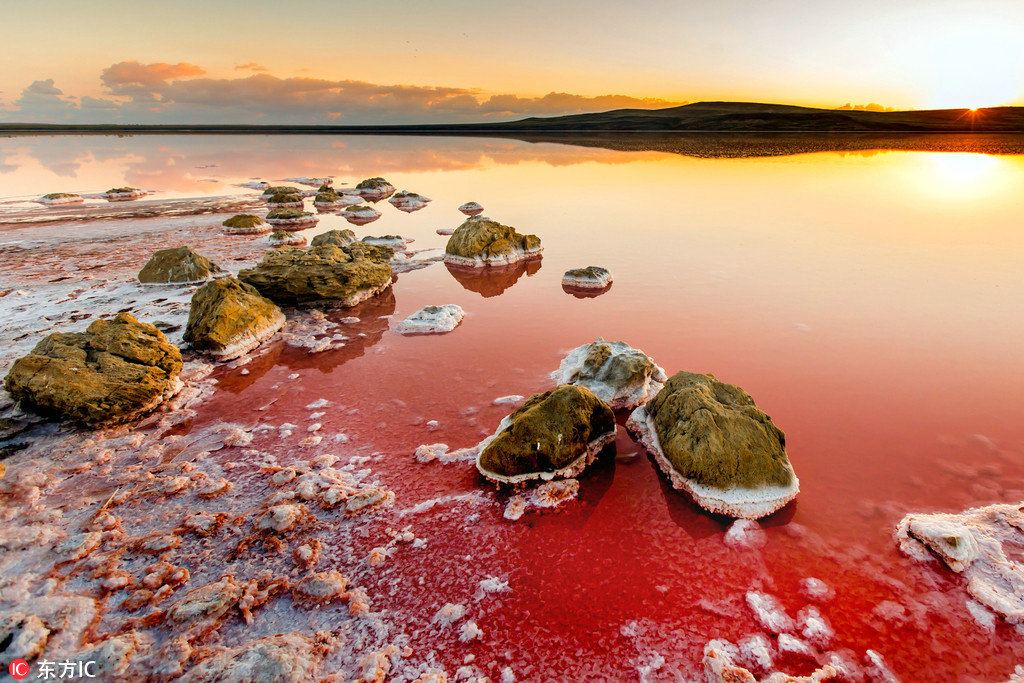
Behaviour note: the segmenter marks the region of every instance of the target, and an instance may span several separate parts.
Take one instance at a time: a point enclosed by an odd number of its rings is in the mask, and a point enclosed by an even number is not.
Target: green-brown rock
[[[266,200],[268,204],[284,204],[303,203],[303,198],[300,194],[278,193],[272,195]]]
[[[354,231],[346,228],[341,230],[331,230],[317,235],[312,238],[311,246],[315,247],[324,244],[333,244],[340,247],[350,245],[357,241]]]
[[[765,485],[789,486],[795,477],[785,450],[785,435],[742,388],[719,381],[710,374],[679,372],[671,377],[657,395],[647,403],[646,408],[653,421],[661,449],[671,465],[682,476],[699,484],[720,489],[755,488]]]
[[[270,196],[280,194],[299,194],[301,191],[297,188],[290,186],[270,186],[264,189],[263,194],[265,196]]]
[[[215,275],[225,272],[220,267],[187,246],[181,246],[156,252],[138,274],[138,280],[143,283],[152,284],[188,284],[206,281]]]
[[[534,235],[522,235],[513,228],[485,218],[470,218],[455,229],[446,246],[446,261],[471,265],[496,265],[513,263],[541,251],[540,239]]]
[[[192,297],[188,323],[183,338],[191,346],[220,360],[236,358],[257,347],[281,328],[285,321],[284,315],[274,303],[259,294],[255,288],[233,277],[214,280],[198,289]]]
[[[484,475],[493,474],[502,477],[520,477],[531,474],[553,473],[567,467],[588,453],[588,444],[615,431],[615,417],[611,409],[587,388],[573,385],[560,385],[553,390],[533,396],[505,419],[509,422],[480,453],[478,467]]]
[[[123,311],[111,320],[96,320],[82,333],[54,333],[43,339],[30,354],[17,360],[6,377],[5,389],[27,407],[58,414],[95,425],[130,421],[151,411],[181,387],[178,377],[182,367],[180,351],[154,326],[140,322]]]
[[[321,305],[352,306],[386,289],[391,283],[391,267],[386,261],[375,257],[375,252],[369,251],[370,244],[363,248],[352,245],[340,247],[333,244],[322,244],[308,249],[286,247],[267,253],[255,268],[240,271],[238,278],[256,288],[264,296],[280,304],[295,305],[316,303]]]

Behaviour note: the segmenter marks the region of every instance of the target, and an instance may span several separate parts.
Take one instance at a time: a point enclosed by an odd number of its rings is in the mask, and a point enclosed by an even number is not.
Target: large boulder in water
[[[534,235],[522,235],[513,228],[486,218],[469,218],[454,231],[447,244],[444,259],[446,263],[474,267],[506,265],[537,256],[542,250],[540,239]]]
[[[224,270],[188,246],[181,246],[156,252],[138,274],[138,280],[145,284],[193,284],[204,282],[217,275],[225,273]]]
[[[348,229],[339,230],[335,229],[317,235],[312,238],[311,246],[315,247],[324,244],[333,244],[340,247],[349,245],[357,241],[355,234],[352,230]]]
[[[210,355],[219,360],[229,360],[240,356],[255,348],[278,331],[285,324],[285,316],[274,303],[260,295],[255,288],[233,277],[213,281],[198,289],[192,297],[188,322],[183,339],[194,348]]]
[[[713,375],[680,372],[671,377],[655,397],[632,413],[626,426],[647,449],[675,488],[689,494],[697,504],[710,512],[736,517],[754,519],[767,515],[781,508],[798,494],[799,484],[785,451],[785,435],[740,387],[720,382]]]
[[[30,354],[17,360],[6,377],[5,387],[12,397],[29,407],[51,412],[96,425],[130,421],[151,411],[183,386],[178,378],[182,365],[181,353],[155,326],[139,322],[128,313],[122,312],[111,320],[96,320],[82,333],[53,333],[43,339]]]
[[[344,307],[353,306],[383,291],[392,284],[392,271],[383,250],[392,251],[384,247],[372,247],[368,245],[352,245],[341,247],[331,244],[322,244],[308,249],[286,247],[267,253],[255,268],[240,271],[238,277],[268,298],[280,304],[295,305],[309,304]]]
[[[573,477],[580,473],[615,436],[616,426],[614,412],[585,386],[561,385],[550,391],[534,395],[501,422],[495,434],[478,445],[477,469],[490,481],[515,484],[534,479],[550,480],[557,477]]]
[[[667,377],[663,369],[644,353],[620,341],[607,342],[600,338],[594,342],[578,347],[569,353],[551,377],[559,384],[574,384],[587,387],[614,410],[625,409],[632,410],[660,391]]]

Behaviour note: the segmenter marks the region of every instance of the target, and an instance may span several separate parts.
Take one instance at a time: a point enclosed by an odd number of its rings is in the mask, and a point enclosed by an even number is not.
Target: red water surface
[[[324,433],[346,432],[350,451],[374,455],[373,473],[397,494],[389,524],[410,523],[427,548],[398,556],[360,584],[412,637],[413,645],[454,671],[469,653],[494,678],[508,665],[521,680],[637,678],[639,668],[663,657],[650,679],[693,678],[708,640],[762,632],[743,600],[748,589],[776,595],[792,617],[810,601],[798,589],[802,578],[821,578],[837,592],[821,609],[837,632],[831,650],[876,650],[905,681],[998,681],[1024,660],[1024,637],[1001,620],[991,633],[971,619],[961,578],[937,564],[924,566],[899,554],[890,534],[903,514],[1024,500],[1024,355],[1024,283],[1019,276],[1024,250],[1024,177],[1021,158],[925,153],[819,154],[767,159],[694,159],[665,154],[586,150],[573,160],[568,147],[510,142],[451,143],[473,163],[449,164],[444,141],[410,139],[389,147],[388,168],[361,156],[353,175],[384,173],[393,184],[434,198],[428,209],[409,215],[390,212],[362,234],[401,233],[423,248],[445,244],[433,230],[459,224],[458,204],[478,200],[489,216],[541,237],[545,251],[539,264],[467,278],[438,264],[399,276],[392,293],[332,317],[360,316],[346,348],[315,354],[279,344],[241,370],[218,369],[219,388],[191,427],[223,421],[252,425],[307,422],[310,402],[325,397]],[[491,432],[510,408],[491,405],[497,396],[543,392],[564,353],[599,336],[641,348],[668,372],[699,370],[744,387],[787,434],[787,451],[802,485],[797,501],[760,522],[769,539],[762,549],[736,550],[722,542],[731,520],[708,515],[674,491],[621,426],[614,449],[581,476],[579,500],[554,513],[529,512],[515,524],[501,519],[506,493],[494,492],[468,464],[416,463],[411,454],[422,443],[470,446]],[[448,335],[403,337],[389,328],[424,305],[451,303],[467,311],[463,325]],[[559,287],[565,269],[598,264],[614,273],[613,288],[597,298],[576,298]],[[485,636],[467,644],[428,625],[444,602],[464,602]],[[489,574],[507,579],[510,590],[474,601],[479,580]],[[411,510],[419,502],[477,492],[482,502],[448,500],[420,513]],[[885,619],[871,612],[886,600],[904,606],[905,616]],[[297,144],[290,138],[275,148],[280,167]],[[282,464],[312,456],[279,450]],[[782,668],[807,674],[815,665],[796,662]],[[338,139],[340,148],[371,143]]]

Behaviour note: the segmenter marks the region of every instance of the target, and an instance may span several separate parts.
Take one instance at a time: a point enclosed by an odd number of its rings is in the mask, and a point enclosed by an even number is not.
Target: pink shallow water
[[[1024,283],[1018,275],[1024,252],[1024,158],[944,153],[817,154],[765,159],[698,159],[653,152],[622,152],[510,141],[370,138],[237,138],[35,139],[16,140],[16,185],[25,194],[60,190],[40,159],[66,140],[91,153],[72,179],[89,187],[122,182],[186,192],[187,182],[169,170],[186,160],[221,164],[223,188],[252,176],[339,175],[339,180],[378,175],[435,201],[411,215],[391,210],[357,233],[414,236],[413,248],[444,246],[435,229],[459,224],[458,204],[475,199],[491,217],[542,237],[544,259],[517,269],[470,277],[439,264],[399,275],[391,294],[330,317],[360,316],[347,347],[314,355],[278,342],[244,369],[218,369],[218,390],[201,408],[190,429],[225,421],[246,425],[308,422],[310,402],[328,398],[323,431],[349,433],[352,452],[375,454],[373,474],[396,493],[395,513],[380,524],[412,523],[427,548],[395,558],[359,584],[404,627],[416,651],[431,651],[452,672],[470,653],[493,678],[510,665],[521,680],[632,678],[654,661],[650,679],[692,678],[708,640],[762,632],[743,601],[749,589],[776,595],[792,616],[809,603],[798,588],[803,577],[822,578],[837,597],[820,608],[837,632],[830,650],[877,651],[904,681],[1003,681],[1024,657],[1024,637],[1002,621],[989,633],[970,616],[961,579],[936,563],[926,567],[898,553],[890,535],[902,514],[1024,500],[1024,356]],[[641,348],[670,374],[682,369],[709,373],[745,388],[787,434],[787,449],[802,486],[796,502],[760,522],[768,543],[756,550],[733,550],[722,541],[730,520],[706,515],[672,489],[621,426],[615,447],[580,477],[579,500],[554,513],[529,512],[516,524],[501,519],[506,494],[493,492],[467,464],[417,463],[410,455],[422,443],[470,446],[492,431],[509,407],[491,405],[496,396],[542,392],[565,352],[600,336]],[[389,327],[426,304],[460,304],[467,318],[451,335],[403,337]],[[467,644],[428,626],[445,601],[467,603],[485,636]],[[559,286],[564,270],[589,265],[607,267],[615,284],[601,296],[579,298]],[[486,574],[507,579],[510,590],[473,603],[478,584]],[[270,443],[262,447],[285,464],[312,456]],[[454,499],[418,513],[419,502],[481,491],[482,502]],[[123,176],[91,177],[100,157]],[[872,611],[888,600],[903,607],[887,619]],[[308,235],[345,224],[331,216]],[[808,674],[814,664],[793,662],[782,668]]]

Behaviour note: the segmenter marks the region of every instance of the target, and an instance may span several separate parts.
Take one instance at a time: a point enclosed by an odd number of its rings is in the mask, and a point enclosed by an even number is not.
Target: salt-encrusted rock
[[[40,654],[47,644],[51,631],[37,615],[20,612],[12,612],[0,615],[0,653],[8,660],[18,659],[31,660]]]
[[[390,195],[395,192],[395,187],[383,178],[379,177],[375,177],[361,181],[355,186],[355,190],[362,196],[371,201],[377,201]]]
[[[446,304],[438,306],[433,305],[424,307],[407,318],[395,327],[396,331],[405,335],[446,333],[455,329],[463,320],[464,312],[462,308],[454,304]]]
[[[410,213],[416,211],[425,207],[431,200],[428,198],[413,192],[406,191],[402,191],[391,196],[388,201],[399,210]]]
[[[311,212],[307,212],[297,208],[276,208],[267,213],[266,222],[275,228],[292,231],[306,229],[314,226],[318,223],[319,218]]]
[[[289,232],[285,230],[276,230],[266,238],[268,243],[274,246],[300,246],[305,245],[307,241],[305,237],[301,235]]]
[[[607,342],[600,338],[594,342],[577,347],[564,358],[559,367],[551,376],[558,384],[575,384],[587,387],[614,410],[635,408],[646,403],[648,399],[659,392],[667,378],[665,372],[644,353],[621,341]]]
[[[263,191],[262,195],[265,199],[275,195],[284,194],[296,194],[301,195],[301,190],[292,186],[268,186]]]
[[[478,203],[473,201],[470,201],[458,207],[459,211],[468,216],[478,216],[484,211],[484,207]]]
[[[315,247],[324,244],[333,244],[340,247],[349,245],[357,241],[354,231],[347,229],[341,230],[331,230],[317,235],[312,238],[311,246]]]
[[[495,434],[480,443],[477,467],[483,476],[494,482],[515,484],[535,479],[573,478],[593,461],[601,450],[614,440],[616,428],[614,412],[587,388],[571,385],[560,385],[553,390],[532,396],[521,406],[501,421]]]
[[[579,480],[571,478],[546,482],[528,491],[511,496],[502,515],[506,520],[515,521],[520,519],[529,508],[548,509],[553,509],[576,499],[579,491]]]
[[[381,216],[381,212],[369,206],[363,205],[353,205],[345,208],[340,214],[351,223],[357,225],[363,225],[375,221]]]
[[[29,407],[60,414],[90,424],[120,423],[132,420],[155,409],[162,402],[179,391],[182,385],[178,377],[183,365],[180,352],[161,332],[151,325],[139,322],[128,313],[122,312],[111,320],[96,320],[82,333],[54,333],[42,340],[31,353],[15,362],[5,380],[5,387],[12,397]]]
[[[315,195],[313,203],[316,208],[321,209],[334,209],[343,205],[339,203],[340,195],[332,188],[325,190],[322,189]]]
[[[1014,559],[1019,549],[1024,543],[1024,513],[1022,504],[998,504],[969,510],[959,514],[911,514],[904,517],[896,528],[895,539],[904,553],[923,561],[936,557],[949,568],[963,575],[966,581],[966,590],[976,601],[1015,624],[1024,624],[1024,566]]]
[[[137,199],[147,194],[146,191],[136,188],[135,187],[123,187],[111,188],[104,193],[105,198],[110,201],[125,201]]]
[[[50,206],[57,205],[62,205],[74,203],[80,203],[84,201],[80,195],[69,193],[51,193],[43,196],[37,201],[42,204]]]
[[[381,245],[389,247],[396,251],[404,251],[411,242],[416,241],[412,238],[406,238],[399,235],[384,235],[380,236],[365,236],[361,241],[366,244],[373,245]]]
[[[208,283],[196,291],[192,298],[188,322],[183,339],[194,348],[204,352],[219,360],[227,360],[239,357],[255,348],[278,331],[285,324],[285,316],[274,303],[260,295],[255,288],[233,277],[228,277]]]
[[[444,259],[446,263],[472,267],[507,265],[526,259],[538,256],[542,250],[540,239],[534,235],[521,235],[513,228],[485,218],[470,218],[456,229],[447,243]]]
[[[226,272],[208,259],[199,254],[188,245],[157,251],[138,274],[138,280],[144,284],[166,284],[181,285],[201,283]]]
[[[741,388],[720,382],[711,375],[680,372],[670,378],[655,397],[632,413],[626,426],[653,456],[659,467],[669,478],[673,487],[690,495],[697,504],[709,512],[754,520],[776,511],[795,498],[799,490],[799,484],[785,452],[785,435]]]
[[[289,305],[310,304],[347,307],[361,302],[387,289],[392,281],[391,269],[386,258],[381,259],[383,247],[374,248],[367,245],[352,245],[339,247],[329,243],[306,249],[287,247],[267,253],[255,268],[239,271],[239,279],[253,286],[263,295],[275,302]]]
[[[573,269],[565,272],[563,276],[562,283],[563,287],[573,287],[585,289],[603,289],[611,285],[612,281],[611,273],[607,269],[596,266],[588,266],[584,268]]]
[[[302,209],[304,204],[302,195],[297,194],[274,194],[265,199],[269,208],[283,209],[287,208]]]
[[[231,234],[264,234],[270,232],[271,228],[263,219],[257,216],[249,214],[240,214],[230,217],[222,223],[225,232]]]

